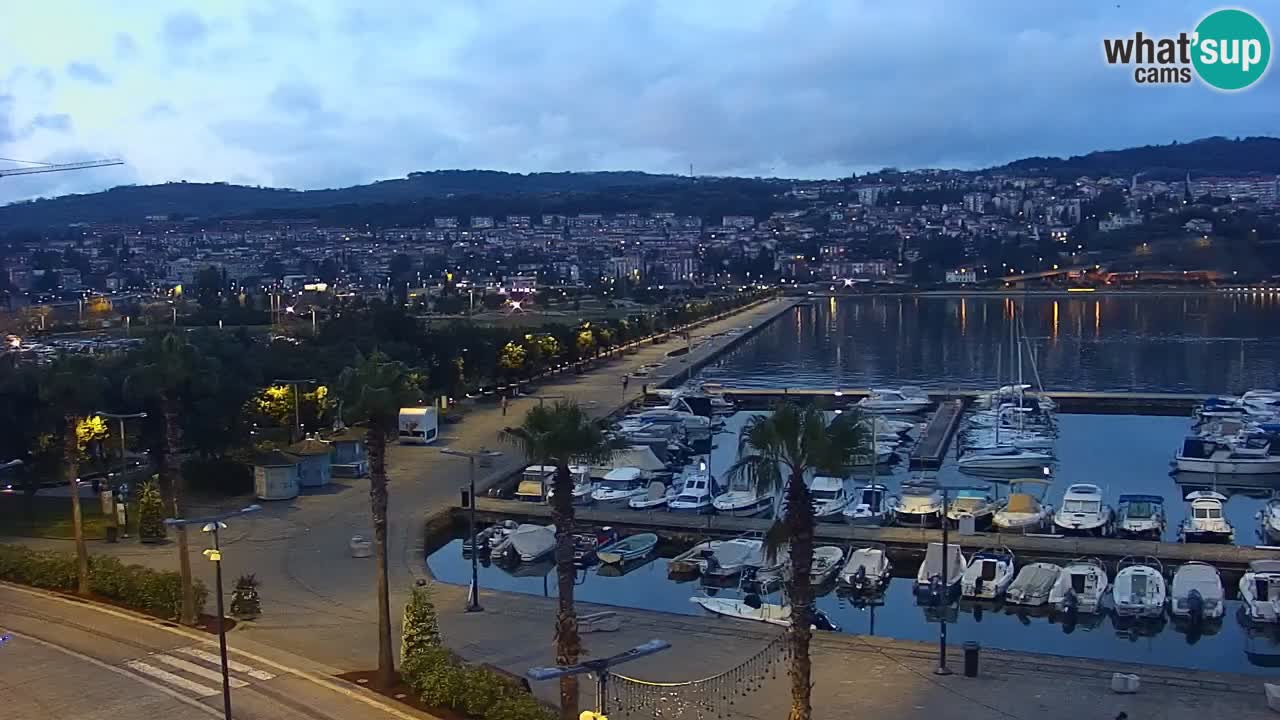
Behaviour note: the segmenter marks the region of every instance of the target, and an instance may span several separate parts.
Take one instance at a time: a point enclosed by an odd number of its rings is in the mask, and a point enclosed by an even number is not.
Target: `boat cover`
[[[1026,513],[1028,514],[1036,512],[1035,501],[1031,495],[1019,493],[1009,494],[1008,502],[1006,508],[1007,512],[1014,513]]]

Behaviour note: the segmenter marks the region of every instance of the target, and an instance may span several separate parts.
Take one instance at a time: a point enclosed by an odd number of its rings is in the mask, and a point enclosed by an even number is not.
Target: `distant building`
[[[441,229],[452,229],[458,227],[458,222],[456,217],[437,217],[432,219],[434,227]]]
[[[977,275],[976,270],[960,268],[962,269],[947,271],[945,274],[945,281],[949,284],[971,284],[977,282]]]
[[[495,225],[493,218],[489,216],[472,216],[470,219],[470,227],[474,229],[484,229],[493,228]]]
[[[1183,226],[1188,232],[1199,234],[1207,234],[1211,232],[1213,228],[1212,222],[1208,220],[1199,218],[1195,218],[1186,222]]]
[[[754,216],[744,215],[723,216],[722,223],[722,227],[731,227],[741,229],[752,229],[756,224]]]
[[[990,200],[990,196],[986,193],[976,192],[974,193],[966,193],[963,197],[963,206],[966,211],[977,214],[983,213],[986,205]]]
[[[1143,224],[1142,216],[1134,213],[1129,215],[1116,215],[1111,218],[1105,219],[1099,221],[1099,231],[1104,232],[1109,232],[1129,227],[1137,226]]]

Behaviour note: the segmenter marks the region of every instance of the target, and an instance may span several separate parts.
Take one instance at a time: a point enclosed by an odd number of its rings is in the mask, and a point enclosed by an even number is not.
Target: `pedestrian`
[[[504,395],[502,397],[501,404],[502,416],[506,417],[508,408],[509,402],[508,396]]]
[[[624,374],[622,377],[622,388],[625,393],[628,388],[629,380],[629,376]]]

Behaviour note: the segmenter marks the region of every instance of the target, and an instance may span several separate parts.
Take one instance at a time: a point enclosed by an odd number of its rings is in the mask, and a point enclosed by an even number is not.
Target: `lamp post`
[[[223,589],[221,565],[221,553],[219,539],[219,530],[227,527],[224,520],[261,510],[260,505],[254,504],[239,510],[202,518],[183,519],[168,518],[163,521],[166,526],[201,525],[203,532],[211,533],[213,547],[205,550],[204,555],[215,564],[215,576],[218,622],[218,627],[221,667],[224,720],[232,720],[227,646],[225,628]]]
[[[472,542],[471,563],[471,570],[472,576],[467,599],[466,612],[478,612],[483,610],[480,604],[478,594],[478,549],[475,545],[476,529],[475,477],[476,459],[481,458],[489,459],[501,456],[501,452],[484,449],[470,451],[446,448],[439,449],[442,454],[467,458],[469,470],[468,475],[469,485],[468,496],[469,518],[469,526],[468,535]]]
[[[148,417],[147,412],[128,413],[114,413],[103,411],[96,411],[95,415],[105,418],[114,419],[118,420],[122,463],[121,472],[127,469],[126,450],[125,419],[140,419]]]
[[[556,679],[567,676],[595,673],[597,690],[596,713],[603,715],[607,713],[607,682],[612,667],[669,649],[671,643],[658,639],[654,639],[613,656],[584,662],[571,666],[534,667],[528,670],[526,676],[535,681]]]
[[[304,379],[275,379],[272,383],[291,386],[294,399],[295,411],[295,423],[290,435],[290,441],[294,443],[294,432],[300,434],[300,417],[298,387],[301,384],[313,384],[317,382],[315,379],[309,378]]]
[[[939,599],[942,609],[950,605],[950,595],[951,587],[949,583],[948,566],[949,522],[948,514],[949,510],[949,491],[968,490],[988,490],[986,486],[970,485],[938,485],[942,495],[941,525],[942,533],[942,559],[941,568],[943,588]],[[947,625],[945,612],[939,612],[939,650],[938,665],[933,674],[942,676],[951,675],[952,671],[947,666]]]

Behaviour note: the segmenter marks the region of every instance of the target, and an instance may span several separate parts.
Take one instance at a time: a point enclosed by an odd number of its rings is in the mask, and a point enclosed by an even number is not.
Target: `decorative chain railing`
[[[752,657],[735,667],[719,674],[698,680],[679,682],[651,682],[616,674],[611,674],[606,692],[608,716],[649,717],[668,719],[694,718],[698,720],[733,717],[732,708],[736,700],[762,688],[765,681],[776,678],[780,671],[785,674],[790,652],[787,632],[776,637]]]

